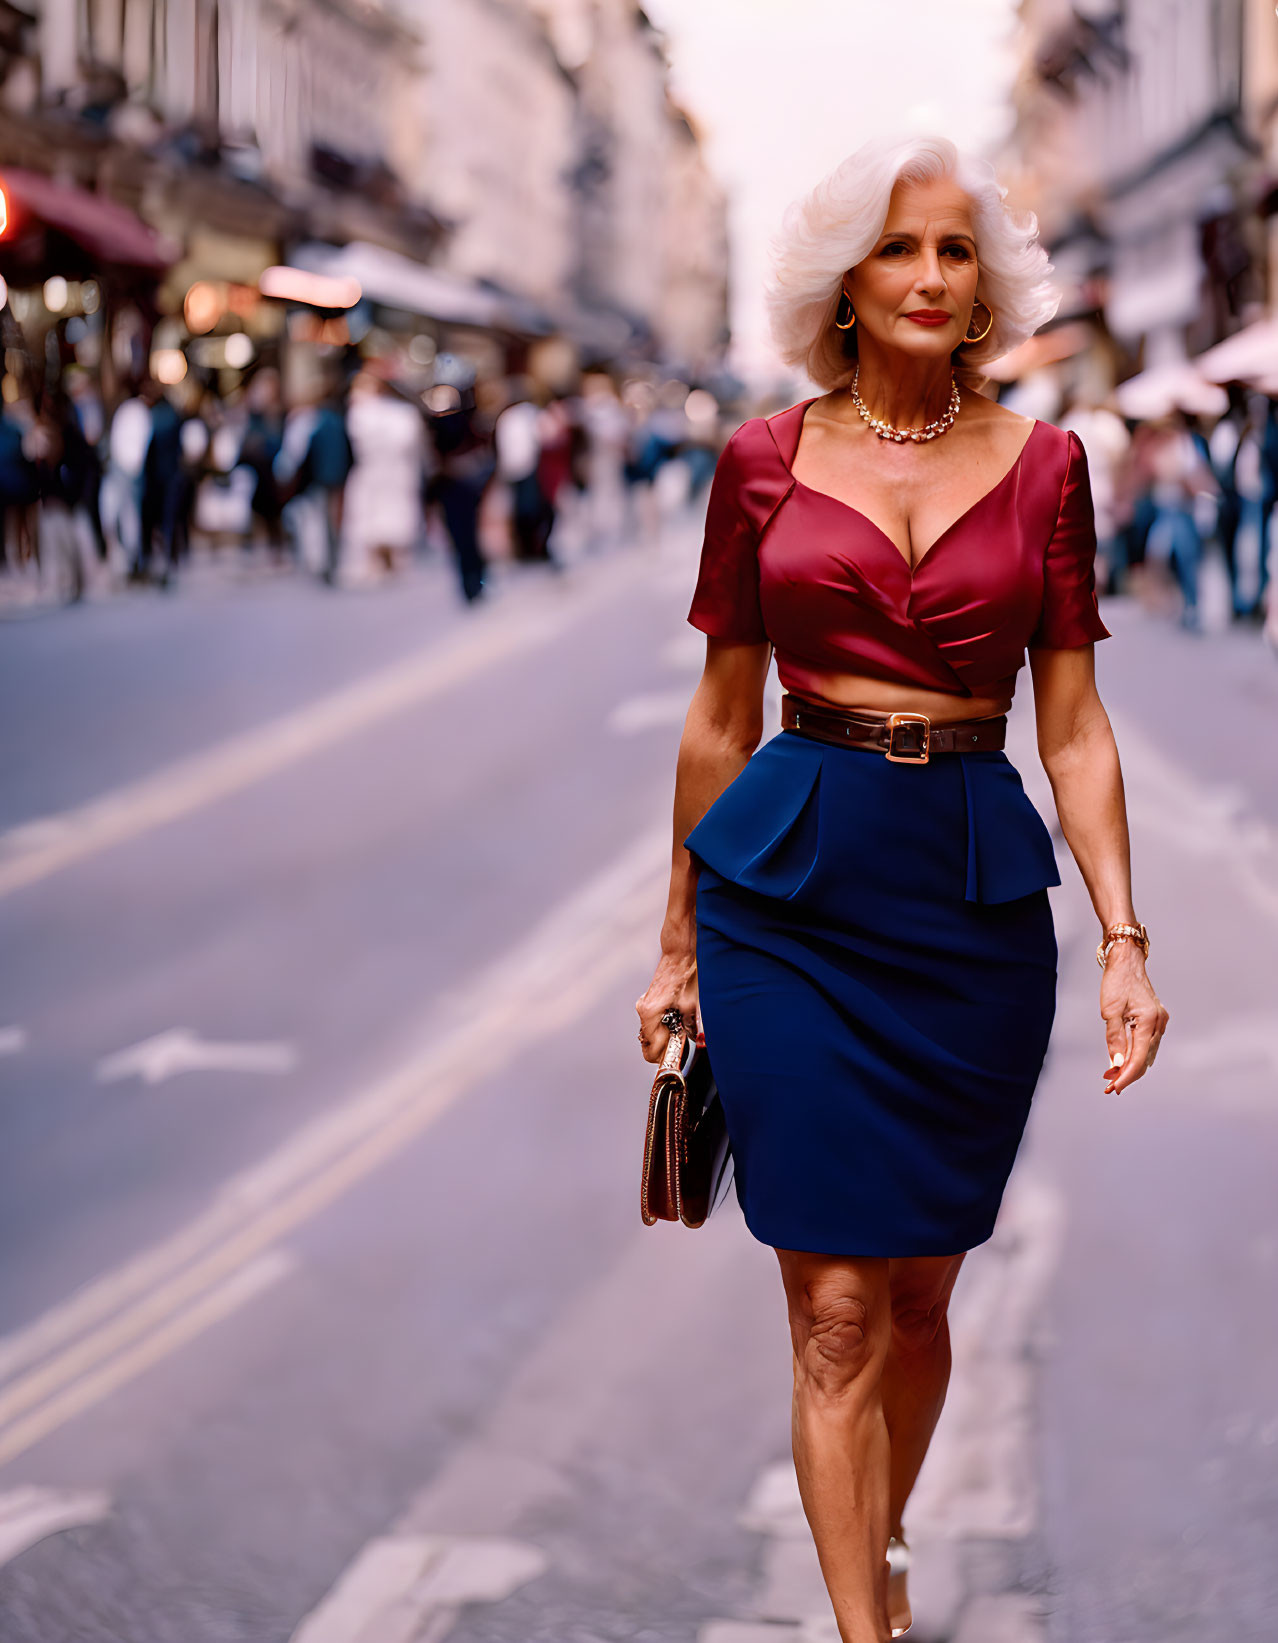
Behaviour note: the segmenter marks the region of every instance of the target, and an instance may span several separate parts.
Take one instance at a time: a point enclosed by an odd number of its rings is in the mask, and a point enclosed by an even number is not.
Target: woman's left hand
[[[1100,1011],[1106,1025],[1106,1042],[1111,1061],[1106,1073],[1106,1093],[1120,1093],[1147,1071],[1154,1061],[1170,1016],[1156,995],[1146,974],[1144,955],[1134,940],[1118,941],[1109,949],[1100,990]]]

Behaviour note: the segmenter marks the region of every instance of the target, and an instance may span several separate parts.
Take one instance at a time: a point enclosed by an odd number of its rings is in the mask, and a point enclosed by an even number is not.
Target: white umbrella
[[[1271,378],[1278,374],[1278,319],[1266,319],[1256,322],[1207,350],[1194,361],[1196,368],[1209,382],[1252,381],[1262,376]]]
[[[1221,415],[1228,409],[1228,396],[1224,389],[1204,380],[1192,363],[1183,360],[1153,367],[1127,380],[1115,389],[1115,400],[1122,415],[1135,420],[1153,420],[1178,409],[1190,414]]]
[[[982,366],[981,370],[993,380],[1002,383],[1017,381],[1034,371],[1076,355],[1089,345],[1092,333],[1087,325],[1075,322],[1063,325],[1051,331],[1037,333],[1003,356]]]

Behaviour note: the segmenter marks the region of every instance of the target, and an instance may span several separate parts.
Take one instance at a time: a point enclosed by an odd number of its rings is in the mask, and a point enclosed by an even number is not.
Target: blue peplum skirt
[[[733,1145],[737,1194],[751,1233],[773,1247],[849,1256],[901,1257],[956,1254],[990,1237],[1046,1053],[1055,1011],[1057,948],[1046,886],[1061,883],[1048,831],[1004,752],[936,755],[927,765],[892,764],[878,753],[827,745],[784,731],[759,749],[684,841],[698,863],[697,946],[702,1022]]]

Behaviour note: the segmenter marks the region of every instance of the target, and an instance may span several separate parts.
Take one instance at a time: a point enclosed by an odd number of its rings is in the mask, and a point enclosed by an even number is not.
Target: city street
[[[399,585],[334,595],[302,577],[186,586],[0,622],[0,1643],[834,1643],[788,1464],[789,1345],[776,1266],[729,1205],[702,1231],[640,1224],[637,1181],[650,1071],[638,1057],[632,1003],[652,972],[668,854],[674,752],[703,647],[685,621],[699,533],[679,519],[660,542],[580,559],[561,575],[507,566],[487,604],[460,609],[446,564],[428,560]],[[921,1643],[1271,1643],[1278,1630],[1278,1193],[1278,762],[1278,662],[1253,629],[1200,636],[1113,599],[1096,666],[1122,754],[1132,824],[1136,910],[1152,934],[1150,971],[1173,1020],[1154,1071],[1123,1098],[1104,1097],[1095,922],[1065,845],[1056,908],[1062,979],[1053,1045],[998,1236],[969,1259],[955,1298],[956,1382],[911,1518]],[[1056,823],[1034,748],[1031,682],[1023,671],[1009,750],[1036,804]]]

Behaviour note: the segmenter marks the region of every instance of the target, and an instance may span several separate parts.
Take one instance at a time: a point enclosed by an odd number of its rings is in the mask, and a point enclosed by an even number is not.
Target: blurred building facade
[[[198,330],[286,339],[294,318],[256,289],[265,270],[306,251],[312,270],[323,262],[316,248],[350,249],[386,278],[370,318],[430,329],[441,351],[485,331],[490,355],[517,369],[530,346],[554,337],[584,360],[644,362],[693,374],[715,370],[726,342],[727,248],[724,198],[708,172],[694,128],[671,102],[662,40],[634,0],[583,0],[574,8],[557,0],[30,0],[0,3],[0,188],[8,167],[16,202],[27,178],[27,227],[36,225],[40,178],[57,181],[66,213],[91,216],[103,201],[132,213],[156,241],[142,264],[104,272],[105,285],[136,303],[130,346],[158,317],[167,347],[187,347],[188,293],[198,286],[211,319]],[[13,257],[0,235],[0,268],[12,283],[83,274],[83,267]],[[340,338],[343,318],[330,315],[299,331]],[[44,242],[60,246],[63,220]]]
[[[728,272],[730,256],[725,193],[710,169],[693,126],[681,110],[670,104],[667,109],[670,149],[667,165],[668,191],[663,206],[662,274],[659,305],[663,342],[669,354],[693,367],[715,360],[728,341]]]
[[[1097,371],[1111,379],[1193,356],[1257,316],[1273,293],[1278,267],[1273,236],[1278,94],[1278,28],[1271,0],[1023,0],[1020,12],[1020,63],[1015,92],[1015,126],[1004,161],[1014,201],[1037,211],[1065,295],[1060,320],[1091,319],[1111,349],[1097,351]]]
[[[415,152],[404,160],[452,226],[441,260],[457,276],[488,281],[554,310],[571,290],[576,266],[574,201],[570,181],[576,159],[578,91],[560,62],[540,17],[524,5],[502,0],[403,0],[403,7],[427,41],[414,90]]]
[[[663,38],[635,0],[534,0],[562,62],[572,75],[577,96],[576,156],[573,182],[576,199],[576,295],[583,309],[623,321],[656,352],[690,375],[706,369],[721,355],[727,339],[728,254],[726,198],[707,166],[699,138],[687,115],[672,102]]]

